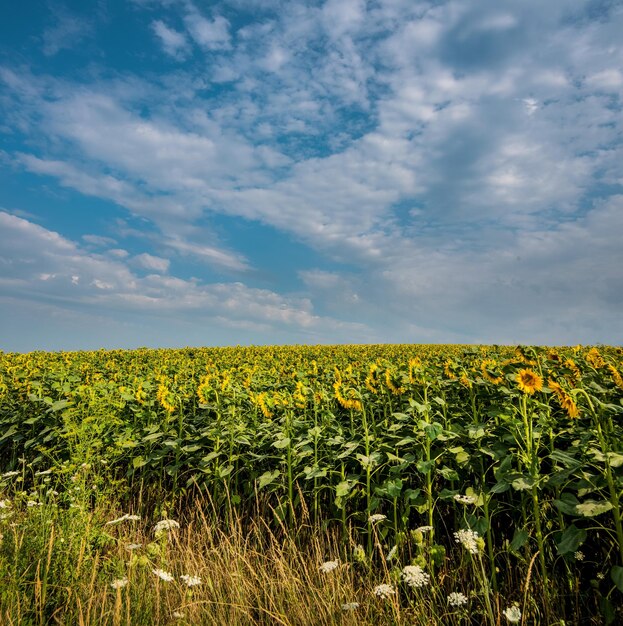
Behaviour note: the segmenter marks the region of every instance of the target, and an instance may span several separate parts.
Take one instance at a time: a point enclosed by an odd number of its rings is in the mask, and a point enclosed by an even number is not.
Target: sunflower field
[[[182,507],[199,493],[209,495],[211,506],[225,517],[235,510],[261,516],[269,527],[293,530],[305,519],[311,527],[334,529],[355,542],[369,558],[385,549],[383,568],[402,562],[412,582],[435,576],[458,550],[486,591],[476,623],[501,623],[495,597],[512,598],[539,623],[559,623],[536,600],[531,610],[530,588],[555,586],[559,611],[571,623],[581,615],[600,615],[598,623],[612,623],[623,618],[623,349],[615,347],[522,347],[439,345],[356,345],[212,348],[44,353],[0,353],[0,488],[6,497],[34,492],[39,476],[47,476],[46,492],[37,491],[40,502],[54,497],[62,509],[64,493],[81,472],[90,471],[94,492],[100,484],[118,485],[127,503],[140,494],[142,507]]]

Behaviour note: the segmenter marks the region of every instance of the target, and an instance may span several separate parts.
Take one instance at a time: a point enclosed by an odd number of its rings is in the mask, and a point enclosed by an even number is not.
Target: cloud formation
[[[190,2],[136,2],[134,10],[155,64],[144,69],[104,67],[80,77],[5,63],[0,68],[0,108],[7,121],[3,133],[12,140],[0,165],[80,196],[114,204],[134,223],[104,234],[85,229],[83,240],[91,249],[63,239],[107,271],[72,284],[72,274],[63,274],[64,285],[83,288],[112,306],[173,311],[184,303],[188,316],[206,306],[213,324],[243,324],[261,341],[285,341],[278,328],[281,323],[344,341],[622,342],[623,330],[619,310],[621,252],[616,235],[622,227],[623,95],[623,11],[618,4],[556,0],[543,5],[535,0],[473,3],[393,0],[253,3],[227,0],[208,10]],[[45,280],[30,275],[39,292],[59,283],[61,274],[51,268]],[[294,262],[268,241],[286,241],[301,251]]]

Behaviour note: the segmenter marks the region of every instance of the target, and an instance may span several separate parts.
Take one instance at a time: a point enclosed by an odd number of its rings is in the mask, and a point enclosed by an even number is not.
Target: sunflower
[[[543,378],[534,372],[533,370],[523,369],[517,373],[517,383],[520,390],[531,395],[536,391],[540,391],[543,386]]]

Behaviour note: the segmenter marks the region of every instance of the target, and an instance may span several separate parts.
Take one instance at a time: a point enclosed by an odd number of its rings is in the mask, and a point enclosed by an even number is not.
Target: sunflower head
[[[540,391],[543,386],[543,378],[533,371],[526,369],[521,369],[517,375],[517,384],[520,390],[531,395],[536,391]]]

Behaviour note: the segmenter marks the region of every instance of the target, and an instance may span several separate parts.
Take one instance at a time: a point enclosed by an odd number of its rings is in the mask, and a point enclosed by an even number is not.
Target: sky
[[[623,344],[623,1],[614,0],[226,0],[30,0],[0,3],[0,350],[8,351],[268,344],[382,343]]]

